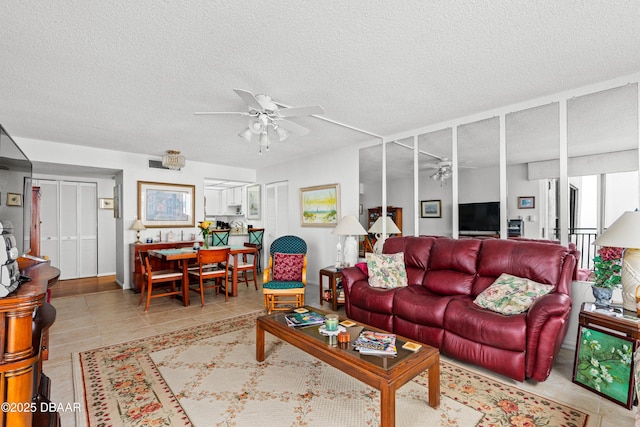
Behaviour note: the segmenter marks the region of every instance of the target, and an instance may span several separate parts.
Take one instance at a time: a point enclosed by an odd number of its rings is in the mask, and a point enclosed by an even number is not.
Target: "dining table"
[[[182,265],[183,278],[182,279],[183,301],[184,306],[189,306],[189,274],[188,276],[189,261],[197,258],[198,249],[190,248],[185,248],[159,249],[149,251],[148,254],[166,261],[171,261],[180,262]],[[238,257],[247,254],[258,256],[258,249],[253,246],[215,246],[208,249],[217,249],[230,248],[229,254],[233,257],[233,265],[238,265]],[[237,284],[237,269],[232,269],[232,286],[230,296],[237,297],[238,293]]]

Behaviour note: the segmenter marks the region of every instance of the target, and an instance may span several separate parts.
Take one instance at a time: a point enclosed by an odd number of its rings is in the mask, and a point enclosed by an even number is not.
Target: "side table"
[[[588,327],[589,326],[594,326],[609,329],[620,332],[631,338],[640,341],[640,322],[636,313],[626,310],[624,311],[624,315],[629,317],[616,317],[596,312],[585,310],[585,304],[591,304],[589,303],[583,303],[579,315],[579,325]]]
[[[337,281],[342,278],[342,272],[334,267],[326,267],[321,269],[319,273],[320,306],[322,305],[324,300],[323,291],[323,278],[325,275],[328,279],[328,287],[327,289],[331,291],[331,297],[332,307],[334,311],[337,311],[338,305],[337,285]],[[340,302],[340,304],[344,304],[344,302]]]

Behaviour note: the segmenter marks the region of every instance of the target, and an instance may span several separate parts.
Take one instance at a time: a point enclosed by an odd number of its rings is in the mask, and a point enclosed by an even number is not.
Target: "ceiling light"
[[[249,142],[251,142],[251,138],[253,134],[252,130],[248,127],[241,133],[237,135]]]
[[[174,170],[179,170],[185,166],[185,156],[180,155],[180,151],[174,150],[167,150],[167,154],[163,155],[162,160],[162,166],[169,169]]]
[[[276,129],[276,133],[278,134],[279,140],[281,142],[285,140],[289,137],[290,134],[289,133],[286,129],[283,128],[278,126]]]

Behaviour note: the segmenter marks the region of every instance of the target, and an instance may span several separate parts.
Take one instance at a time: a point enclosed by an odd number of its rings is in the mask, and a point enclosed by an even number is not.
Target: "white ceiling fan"
[[[270,96],[261,94],[255,95],[248,91],[240,89],[233,89],[248,106],[248,111],[230,112],[195,112],[196,115],[209,115],[232,114],[242,115],[250,117],[248,127],[238,135],[250,143],[254,135],[259,143],[259,151],[261,155],[263,146],[268,152],[270,143],[270,137],[283,141],[288,138],[290,133],[305,135],[309,133],[308,129],[289,120],[286,118],[324,114],[324,109],[320,106],[285,107],[273,101]]]
[[[443,156],[437,163],[430,163],[423,165],[427,168],[437,169],[435,173],[429,176],[434,180],[443,182],[451,177],[453,173],[452,167],[453,165],[453,161]],[[475,167],[460,165],[459,163],[458,168],[468,168],[472,169]]]

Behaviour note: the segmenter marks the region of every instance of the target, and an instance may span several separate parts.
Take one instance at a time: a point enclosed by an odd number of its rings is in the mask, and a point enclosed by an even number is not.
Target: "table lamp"
[[[136,236],[136,240],[135,244],[141,244],[142,242],[140,239],[140,234],[141,230],[145,230],[146,228],[140,219],[136,219],[132,225],[130,229],[133,230],[137,232]]]
[[[331,234],[342,235],[346,236],[344,243],[343,258],[344,266],[348,267],[356,265],[358,258],[358,243],[355,237],[357,235],[366,235],[367,233],[363,226],[358,221],[355,216],[349,215],[343,217]]]
[[[384,242],[388,234],[400,234],[401,231],[394,222],[389,216],[384,217],[386,220],[385,224],[386,226],[386,232],[383,239],[382,236],[383,231],[382,228],[383,222],[383,218],[381,215],[369,229],[369,233],[375,234],[376,238],[376,242],[373,249],[376,254],[381,254]]]
[[[640,283],[640,212],[636,211],[627,211],[621,216],[596,239],[593,243],[594,245],[612,247],[624,248],[621,279],[622,285],[623,307],[627,310],[636,311],[636,290]]]

